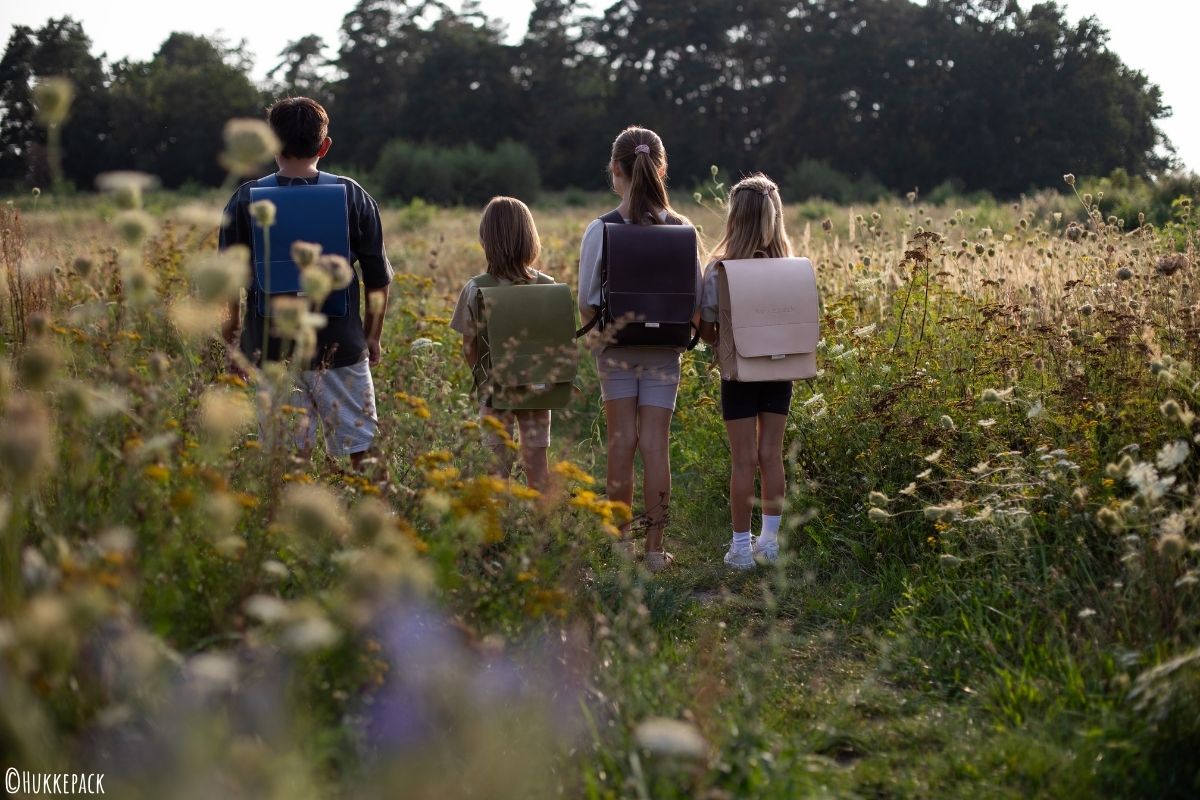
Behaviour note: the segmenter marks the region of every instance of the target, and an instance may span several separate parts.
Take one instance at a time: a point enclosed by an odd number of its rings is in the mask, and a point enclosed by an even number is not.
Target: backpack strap
[[[255,186],[260,187],[279,187],[278,174],[273,172],[271,175],[265,176],[255,181]]]
[[[317,185],[333,185],[338,183],[338,176],[334,175],[334,174],[318,171],[317,181]]]
[[[590,321],[575,332],[575,339],[581,338],[598,325],[603,329],[602,317],[605,311],[605,305],[598,307],[593,307],[596,312]],[[627,224],[620,212],[619,207],[599,217],[599,221],[605,224]],[[603,287],[607,282],[607,260],[605,250],[602,246],[601,261],[601,274],[602,296],[603,298]]]
[[[471,281],[475,286],[475,294],[471,301],[474,307],[475,327],[475,349],[476,360],[472,367],[472,378],[476,390],[482,390],[489,378],[488,369],[484,362],[490,360],[490,344],[485,334],[483,297],[481,289],[499,287],[499,281],[492,275],[488,273],[483,273],[473,277]],[[484,398],[485,405],[490,405],[491,400],[490,396]]]

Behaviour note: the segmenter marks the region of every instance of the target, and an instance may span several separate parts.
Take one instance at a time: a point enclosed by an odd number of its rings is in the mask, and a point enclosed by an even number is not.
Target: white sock
[[[777,536],[781,522],[781,515],[768,515],[764,514],[762,517],[762,530],[759,539],[760,543],[773,543],[777,541]]]
[[[739,551],[749,550],[751,545],[751,535],[750,531],[742,532],[738,532],[734,531],[732,535],[733,536],[732,545],[732,550]]]

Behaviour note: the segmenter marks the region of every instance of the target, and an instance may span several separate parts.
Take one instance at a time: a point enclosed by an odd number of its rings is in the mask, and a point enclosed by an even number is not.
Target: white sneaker
[[[724,563],[731,568],[737,570],[745,570],[752,569],[755,565],[753,551],[752,547],[744,548],[736,548],[731,544],[728,550],[724,557]]]
[[[771,541],[763,543],[760,536],[754,540],[752,547],[752,556],[762,559],[769,563],[775,563],[779,556],[779,549],[778,540]]]

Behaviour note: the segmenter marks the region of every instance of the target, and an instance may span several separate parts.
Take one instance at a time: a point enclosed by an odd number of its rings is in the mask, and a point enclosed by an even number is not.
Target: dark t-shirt
[[[366,290],[378,290],[390,285],[394,272],[386,256],[379,210],[376,201],[353,179],[338,176],[338,182],[346,186],[349,218],[350,261],[358,263]],[[356,278],[349,286],[349,313],[342,317],[329,317],[326,326],[318,331],[318,346],[311,368],[351,366],[367,357],[367,346],[360,307],[360,281]],[[225,224],[220,228],[220,249],[239,244],[253,248],[253,229],[249,213],[250,191],[257,181],[248,181],[240,186],[225,207]],[[254,362],[262,346],[264,318],[260,313],[252,269],[242,326],[241,351]],[[316,184],[318,178],[293,178],[278,176],[280,187],[299,183]],[[268,359],[280,359],[281,340],[271,337],[268,347]]]

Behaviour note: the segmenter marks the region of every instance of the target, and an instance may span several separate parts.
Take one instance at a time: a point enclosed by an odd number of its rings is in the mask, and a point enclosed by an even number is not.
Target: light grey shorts
[[[597,355],[597,368],[601,384],[603,401],[637,398],[638,406],[651,406],[674,410],[680,379],[680,353],[676,350],[668,348],[634,347],[609,347]]]
[[[288,404],[305,412],[296,416],[290,432],[294,447],[302,451],[310,451],[315,445],[319,422],[328,454],[337,457],[363,452],[370,447],[377,433],[377,419],[375,393],[368,359],[353,365],[323,370],[310,370],[301,372],[295,381]]]
[[[550,440],[551,418],[551,410],[520,410],[514,411],[493,409],[481,404],[479,417],[494,417],[502,423],[510,438],[516,440],[519,431],[519,443],[526,447],[548,448]],[[502,437],[496,432],[484,427],[484,441],[487,446],[494,448],[502,443]]]

